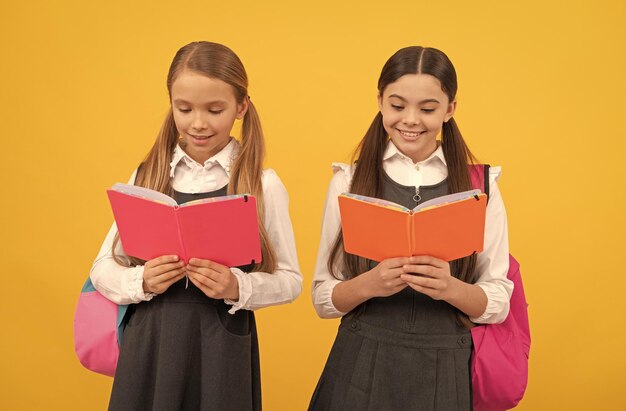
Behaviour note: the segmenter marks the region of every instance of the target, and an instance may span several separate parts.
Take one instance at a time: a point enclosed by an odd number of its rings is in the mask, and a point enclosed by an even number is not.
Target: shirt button
[[[415,170],[417,171],[421,170],[420,169],[419,165],[415,165]]]

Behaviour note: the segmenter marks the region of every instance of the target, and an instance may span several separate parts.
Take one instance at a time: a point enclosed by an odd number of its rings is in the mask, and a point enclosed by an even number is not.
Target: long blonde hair
[[[221,44],[203,41],[190,43],[178,50],[171,64],[167,79],[167,86],[171,101],[171,87],[176,78],[183,70],[188,69],[225,82],[233,87],[237,103],[242,104],[246,98],[249,104],[248,109],[243,119],[239,151],[231,167],[228,194],[249,193],[257,198],[258,224],[261,242],[262,262],[254,267],[254,271],[274,272],[276,268],[276,256],[264,225],[264,208],[262,184],[262,169],[265,152],[264,136],[258,114],[248,95],[248,78],[242,62],[232,50]],[[177,143],[178,135],[171,106],[154,144],[139,168],[135,181],[135,185],[149,188],[169,195],[173,194],[170,179],[170,165],[171,157]],[[132,257],[127,258],[117,255],[115,251],[119,241],[119,234],[117,234],[112,247],[112,254],[117,263],[126,266],[145,264],[145,261]]]

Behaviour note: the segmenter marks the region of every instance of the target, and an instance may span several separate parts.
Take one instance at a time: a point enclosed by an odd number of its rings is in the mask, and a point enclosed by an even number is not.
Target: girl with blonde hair
[[[258,114],[248,94],[248,78],[242,63],[233,51],[223,45],[207,42],[193,42],[181,48],[171,63],[167,83],[171,106],[152,149],[131,178],[132,183],[173,196],[179,204],[199,199],[238,193],[249,193],[257,197],[258,220],[263,262],[243,267],[227,267],[212,261],[195,258],[183,263],[177,256],[165,255],[145,262],[124,254],[115,224],[111,229],[92,268],[90,276],[96,289],[116,304],[130,304],[130,316],[123,338],[109,405],[109,409],[148,409],[161,410],[184,409],[261,409],[261,396],[258,340],[253,310],[294,301],[301,291],[301,276],[296,255],[294,238],[288,211],[288,195],[278,175],[271,169],[263,170],[264,138]],[[235,120],[243,120],[240,142],[230,136]]]

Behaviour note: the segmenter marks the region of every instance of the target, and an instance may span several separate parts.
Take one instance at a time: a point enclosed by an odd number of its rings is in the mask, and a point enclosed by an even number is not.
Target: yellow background
[[[104,409],[113,380],[82,369],[73,352],[73,313],[78,294],[112,219],[104,189],[127,178],[152,144],[168,106],[165,82],[168,66],[177,48],[200,38],[223,43],[233,48],[245,63],[251,82],[250,94],[260,112],[267,137],[269,157],[265,165],[278,171],[290,194],[290,206],[305,287],[295,304],[258,311],[260,334],[264,406],[268,410],[305,410],[334,338],[338,322],[318,320],[311,305],[310,288],[331,161],[346,161],[376,112],[376,81],[386,59],[400,47],[418,44],[444,49],[457,67],[460,88],[457,120],[470,146],[482,161],[504,167],[500,185],[508,211],[512,252],[521,262],[529,303],[533,339],[529,388],[519,410],[626,410],[625,383],[626,362],[624,238],[624,96],[626,89],[626,8],[621,1],[426,2],[422,1],[380,2],[344,1],[293,2],[159,1],[44,1],[4,1],[0,6],[0,111],[4,146],[1,159],[2,341],[0,345],[0,409]]]

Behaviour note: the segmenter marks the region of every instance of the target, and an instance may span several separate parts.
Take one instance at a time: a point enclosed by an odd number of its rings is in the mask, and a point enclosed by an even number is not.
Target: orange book
[[[487,197],[477,189],[440,197],[424,202],[411,210],[398,204],[380,199],[347,193],[341,194],[338,198],[341,216],[344,246],[346,252],[376,261],[381,261],[388,258],[427,255],[449,261],[483,251],[485,221]]]

